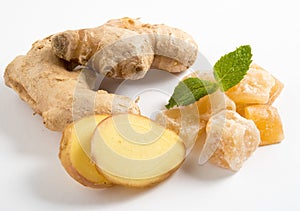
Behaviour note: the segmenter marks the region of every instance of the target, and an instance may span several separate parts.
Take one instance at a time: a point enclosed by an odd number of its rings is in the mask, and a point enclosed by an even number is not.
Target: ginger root
[[[109,77],[124,79],[138,79],[143,78],[146,73],[151,67],[164,70],[171,72],[180,72],[185,70],[191,66],[196,59],[197,53],[197,45],[191,36],[181,30],[161,24],[152,25],[143,23],[136,19],[126,18],[107,21],[104,25],[94,28],[75,30],[69,30],[52,36],[52,50],[57,56],[67,61],[74,61],[82,65],[86,65],[97,72]]]
[[[95,84],[95,73],[86,69],[79,71],[67,71],[65,67],[65,62],[57,57],[51,50],[51,39],[49,37],[39,41],[35,42],[26,56],[19,56],[7,66],[4,76],[6,85],[14,89],[24,101],[28,103],[34,111],[42,116],[45,126],[52,130],[61,131],[70,123],[85,116],[93,114],[132,113],[139,114],[139,109],[135,103],[128,97],[108,93],[102,90],[97,91],[93,91],[90,86]]]

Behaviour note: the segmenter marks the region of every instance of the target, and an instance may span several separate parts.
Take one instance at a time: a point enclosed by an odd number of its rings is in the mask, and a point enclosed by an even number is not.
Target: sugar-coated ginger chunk
[[[206,130],[207,136],[202,152],[199,159],[199,163],[202,164],[209,160],[212,163],[217,165],[221,167],[230,169],[234,171],[238,171],[242,166],[243,164],[257,148],[260,142],[260,138],[259,131],[252,120],[248,120],[244,118],[234,111],[227,110],[223,110],[210,118],[207,124]]]
[[[206,121],[200,118],[200,115],[197,108],[197,106],[194,102],[194,104],[186,106],[161,111],[156,117],[156,121],[163,126],[176,132],[182,139],[188,150],[192,148],[195,143],[197,139],[205,130],[206,125]]]
[[[271,106],[267,105],[251,105],[253,106],[249,106],[245,107],[245,118],[253,120],[260,132],[261,141],[260,145],[266,145],[273,144],[281,142],[284,138],[284,134],[281,120],[278,112],[277,109]]]
[[[236,106],[233,100],[232,100],[225,94],[219,90],[215,92],[200,99],[196,102],[200,116],[200,118],[206,121],[210,120],[209,119],[212,115],[217,113],[222,110],[236,110]]]
[[[228,90],[226,93],[236,104],[265,104],[269,102],[270,94],[271,90],[274,86],[275,84],[275,80],[273,76],[268,72],[262,68],[257,65],[253,64],[250,67],[250,68],[245,76],[240,83]]]
[[[229,110],[235,110],[235,103],[228,97],[223,93],[218,91],[214,93],[206,96],[202,98],[195,103],[190,105],[174,108],[168,110],[164,110],[157,115],[156,119],[159,123],[167,128],[172,130],[176,132],[182,138],[188,149],[192,147],[199,136],[205,132],[206,123],[211,116],[216,113],[222,110],[228,109]]]
[[[273,76],[272,77],[274,78],[275,82],[274,86],[271,88],[270,93],[268,104],[271,105],[272,105],[275,100],[280,94],[284,87],[283,83]]]

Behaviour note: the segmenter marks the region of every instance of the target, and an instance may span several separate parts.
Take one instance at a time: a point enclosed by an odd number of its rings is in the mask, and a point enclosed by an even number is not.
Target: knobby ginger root
[[[6,85],[14,89],[24,101],[28,103],[34,111],[42,116],[45,126],[52,130],[61,131],[70,123],[84,116],[95,114],[128,113],[127,112],[138,114],[139,110],[136,104],[128,97],[108,93],[102,90],[96,91],[91,90],[90,86],[95,78],[93,71],[86,70],[69,72],[66,69],[63,61],[54,54],[51,49],[51,39],[49,37],[39,41],[35,42],[26,56],[19,56],[7,66],[4,76]]]
[[[137,79],[142,78],[151,67],[164,70],[171,72],[180,72],[185,70],[193,64],[197,55],[197,45],[191,36],[181,30],[161,24],[152,25],[143,23],[136,19],[126,18],[107,21],[104,25],[94,28],[75,30],[70,30],[57,34],[52,37],[52,50],[57,56],[67,61],[74,61],[82,65],[87,65],[94,70],[102,74],[113,78],[130,79]]]

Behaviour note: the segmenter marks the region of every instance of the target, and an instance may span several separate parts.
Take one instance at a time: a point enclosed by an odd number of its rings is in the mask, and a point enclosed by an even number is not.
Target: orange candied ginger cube
[[[264,104],[268,103],[270,96],[271,89],[273,88],[275,84],[275,80],[273,76],[268,72],[262,68],[257,65],[253,64],[250,67],[250,68],[245,76],[240,83],[228,90],[226,93],[236,104]]]
[[[274,78],[275,82],[274,86],[271,88],[270,93],[268,104],[271,105],[272,105],[275,100],[280,94],[284,87],[283,83],[273,76],[272,77]]]
[[[273,144],[281,142],[284,138],[284,134],[281,120],[279,115],[277,109],[271,106],[267,105],[253,105],[245,107],[245,118],[253,120],[260,132],[261,141],[260,145],[266,145]]]
[[[263,105],[267,104],[268,105],[272,105],[275,100],[280,94],[284,87],[283,83],[259,66],[255,64],[251,64],[250,68],[247,74],[243,80],[239,84],[232,88],[227,91],[226,93],[229,97],[235,101],[236,105],[236,111],[241,115],[245,117],[245,107],[252,105],[257,105],[261,104]]]

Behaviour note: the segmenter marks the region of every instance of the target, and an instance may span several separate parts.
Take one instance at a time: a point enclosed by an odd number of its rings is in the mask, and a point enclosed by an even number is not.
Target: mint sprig
[[[240,82],[246,74],[249,68],[252,61],[251,59],[252,57],[251,48],[248,44],[243,46],[241,46],[234,51],[227,54],[223,56],[218,60],[214,66],[213,71],[214,76],[216,81],[210,81],[202,80],[198,78],[188,78],[182,81],[175,87],[174,92],[170,99],[168,103],[165,107],[169,109],[175,106],[185,106],[193,103],[197,101],[201,98],[216,91],[219,87],[222,92],[226,91]]]
[[[210,81],[202,80],[198,78],[188,78],[183,81],[179,82],[174,91],[174,93],[166,106],[167,110],[179,104],[176,102],[179,102],[183,106],[191,104],[195,102],[195,99],[199,99],[203,97],[208,94],[215,92],[218,88],[218,87],[217,83]]]
[[[251,48],[249,45],[245,45],[238,48],[234,51],[227,54],[220,58],[215,64],[213,70],[214,76],[219,85],[219,86],[222,91],[226,91],[240,82],[246,74],[252,61],[251,59],[252,57]]]

